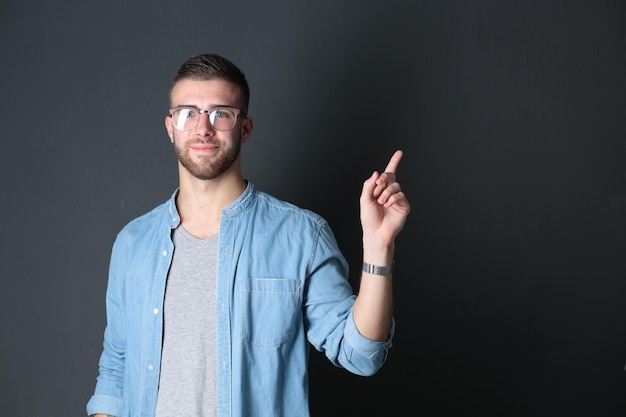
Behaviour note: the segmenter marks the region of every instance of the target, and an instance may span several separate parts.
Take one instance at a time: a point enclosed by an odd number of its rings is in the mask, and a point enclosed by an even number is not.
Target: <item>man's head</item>
[[[181,177],[189,178],[189,174],[197,179],[210,180],[231,175],[240,176],[240,147],[250,136],[253,126],[252,120],[247,114],[249,95],[249,88],[244,75],[234,64],[224,58],[214,54],[204,54],[192,57],[183,63],[172,80],[169,92],[170,106],[169,113],[165,119],[165,125],[178,158]]]
[[[170,86],[170,101],[172,89],[180,81],[186,79],[202,81],[221,79],[231,82],[239,88],[241,95],[240,109],[247,115],[249,105],[250,91],[245,75],[235,64],[225,58],[215,54],[200,54],[187,59],[179,68],[172,80]]]

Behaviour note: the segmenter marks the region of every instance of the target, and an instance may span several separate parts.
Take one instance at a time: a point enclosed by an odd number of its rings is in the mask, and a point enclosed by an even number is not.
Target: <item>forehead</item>
[[[201,107],[209,105],[225,105],[238,106],[240,103],[241,93],[238,87],[234,84],[228,81],[221,79],[203,80],[183,79],[174,85],[170,94],[170,98],[172,106],[192,104],[197,105]]]

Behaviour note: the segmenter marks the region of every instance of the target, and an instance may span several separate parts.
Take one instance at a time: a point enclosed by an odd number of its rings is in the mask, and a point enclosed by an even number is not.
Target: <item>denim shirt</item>
[[[308,359],[310,345],[324,354],[335,365],[356,374],[366,376],[376,373],[384,363],[391,345],[395,323],[386,342],[371,341],[358,333],[353,318],[354,294],[348,280],[348,266],[326,221],[317,214],[277,199],[257,190],[251,182],[238,199],[222,211],[217,264],[217,373],[218,417],[309,416],[308,393]],[[87,414],[102,413],[122,417],[154,416],[158,392],[163,323],[163,308],[166,280],[173,253],[172,231],[181,223],[176,207],[177,189],[169,200],[125,226],[116,237],[112,250],[106,299],[107,323],[95,392],[87,404]]]

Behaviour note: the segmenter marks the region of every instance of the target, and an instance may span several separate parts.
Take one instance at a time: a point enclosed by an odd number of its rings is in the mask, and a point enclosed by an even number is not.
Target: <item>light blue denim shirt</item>
[[[333,364],[359,375],[372,375],[380,369],[392,344],[393,326],[387,342],[371,341],[358,333],[353,318],[354,294],[348,280],[348,266],[326,221],[319,215],[262,193],[249,183],[244,193],[222,212],[217,265],[217,337],[218,413],[220,417],[309,416],[308,395],[308,358],[310,345],[324,353]],[[95,392],[87,404],[87,414],[102,413],[122,417],[154,416],[159,380],[165,285],[173,254],[172,231],[180,222],[175,202],[178,189],[168,201],[129,223],[118,235],[113,246],[106,299],[107,323]]]

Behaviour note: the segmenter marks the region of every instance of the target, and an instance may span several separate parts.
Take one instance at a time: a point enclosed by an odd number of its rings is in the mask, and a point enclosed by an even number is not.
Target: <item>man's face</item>
[[[230,130],[224,131],[217,130],[210,124],[208,114],[202,113],[197,125],[194,129],[186,131],[180,130],[173,126],[172,117],[166,117],[165,124],[180,164],[192,175],[198,179],[207,180],[216,178],[228,171],[239,157],[241,145],[249,137],[251,129],[251,123],[240,114],[234,127]],[[207,110],[217,107],[228,107],[241,109],[241,95],[239,89],[233,84],[227,81],[218,79],[209,81],[187,80],[182,80],[175,85],[171,93],[171,107],[186,106],[194,107],[203,110]]]

